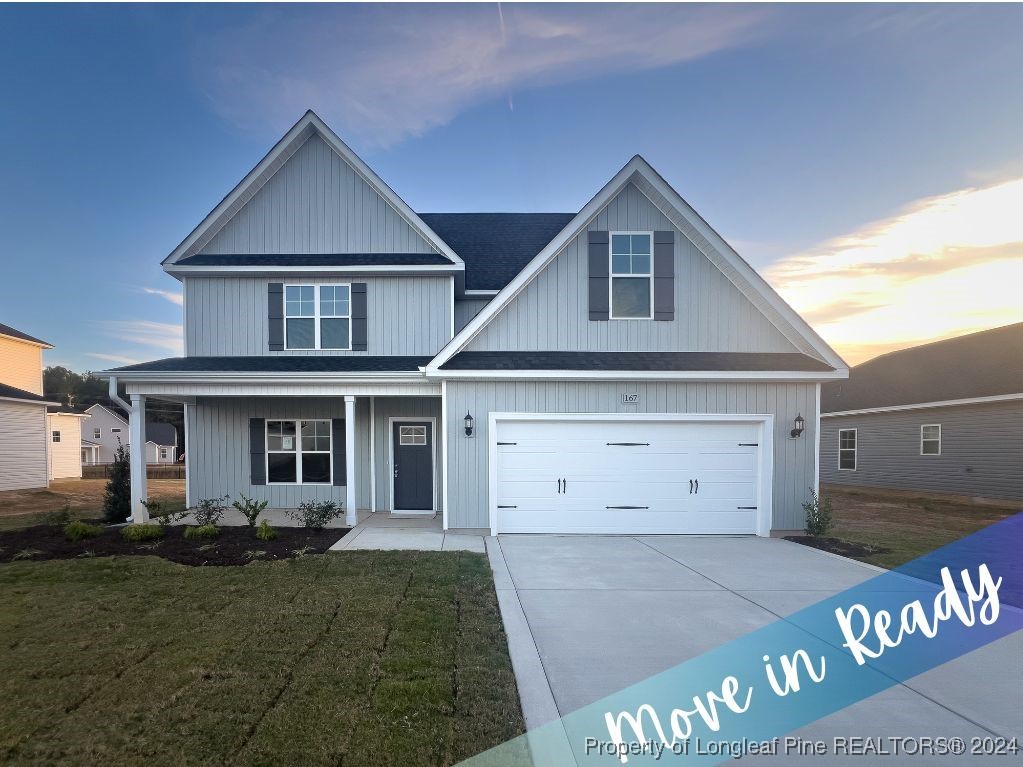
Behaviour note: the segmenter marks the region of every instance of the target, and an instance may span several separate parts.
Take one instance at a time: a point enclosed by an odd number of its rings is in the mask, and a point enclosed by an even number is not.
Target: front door
[[[434,509],[433,429],[432,421],[394,421],[392,427],[393,467],[393,511],[429,511]]]

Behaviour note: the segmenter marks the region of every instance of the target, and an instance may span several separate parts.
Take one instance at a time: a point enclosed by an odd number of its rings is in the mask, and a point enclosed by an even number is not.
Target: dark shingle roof
[[[51,398],[35,394],[15,387],[0,383],[0,398],[24,400],[31,402],[52,402]]]
[[[619,371],[778,371],[826,372],[834,370],[825,363],[800,353],[667,352],[569,352],[547,351],[525,352],[486,351],[482,352],[460,352],[441,367],[446,370],[574,370]]]
[[[147,442],[153,442],[158,445],[171,446],[177,446],[177,433],[175,428],[172,424],[159,422],[147,422],[145,425],[145,438]]]
[[[350,373],[361,372],[415,372],[430,361],[430,356],[250,356],[216,357],[192,356],[161,359],[114,369],[110,372],[197,372],[281,373],[324,372]]]
[[[29,335],[18,330],[10,326],[0,323],[0,335],[3,335],[44,345],[52,348],[52,344]]]
[[[47,408],[47,412],[57,414],[82,415],[88,416],[89,414],[80,409],[65,405],[59,405],[55,406],[51,406]],[[59,399],[59,396],[54,396],[53,399]]]
[[[420,215],[424,222],[462,258],[466,265],[466,290],[500,290],[575,217],[575,213],[429,213]]]
[[[830,383],[822,387],[822,412],[836,412],[1009,394],[1023,393],[1023,322],[889,353],[852,368],[848,380]]]
[[[373,254],[232,254],[225,255],[207,254],[194,255],[177,261],[176,266],[262,266],[266,267],[289,266],[341,266],[436,266],[451,265],[451,261],[443,255],[427,253],[389,254],[377,253]]]

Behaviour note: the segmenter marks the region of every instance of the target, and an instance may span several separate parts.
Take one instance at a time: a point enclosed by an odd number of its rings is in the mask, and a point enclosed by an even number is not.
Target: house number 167
[[[640,396],[638,393],[622,393],[621,398],[623,404],[639,404]]]

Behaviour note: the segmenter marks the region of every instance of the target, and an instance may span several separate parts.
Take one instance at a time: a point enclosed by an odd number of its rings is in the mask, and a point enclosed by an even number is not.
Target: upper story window
[[[930,424],[920,426],[920,455],[941,455],[941,424]]]
[[[94,428],[93,431],[93,438],[97,440],[101,439],[101,428]]]
[[[351,350],[351,284],[331,284],[327,285],[285,285],[285,349],[328,349]]]
[[[857,429],[843,429],[839,431],[839,463],[838,468],[841,470],[855,470],[857,467]]]
[[[652,248],[652,232],[636,233],[612,232],[610,238],[610,319],[651,319],[653,299]]]
[[[61,431],[53,430],[51,436],[52,442],[57,443],[61,443]]]

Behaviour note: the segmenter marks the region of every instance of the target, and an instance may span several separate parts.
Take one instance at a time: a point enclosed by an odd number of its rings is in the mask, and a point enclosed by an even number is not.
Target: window
[[[285,285],[285,349],[350,349],[351,288],[349,284],[334,284],[330,285]]]
[[[941,455],[941,424],[930,424],[920,426],[920,455]]]
[[[841,470],[856,470],[857,466],[857,429],[843,429],[839,431],[839,463],[838,468]]]
[[[101,428],[94,428],[93,431],[93,437],[96,441],[97,440],[101,439]]]
[[[414,446],[419,445],[423,446],[427,445],[426,426],[399,426],[399,444],[403,446],[409,445]]]
[[[119,428],[111,428],[111,433],[114,434],[119,434],[121,433],[121,429]]]
[[[331,484],[331,425],[329,420],[268,420],[266,424],[267,468],[267,481],[271,484]]]
[[[160,451],[160,456],[161,460],[166,460],[168,457],[168,450],[165,448],[161,448]]]
[[[54,430],[51,434],[51,438],[53,443],[61,443],[61,431]]]
[[[652,233],[616,233],[611,234],[610,259],[610,319],[652,319]]]

